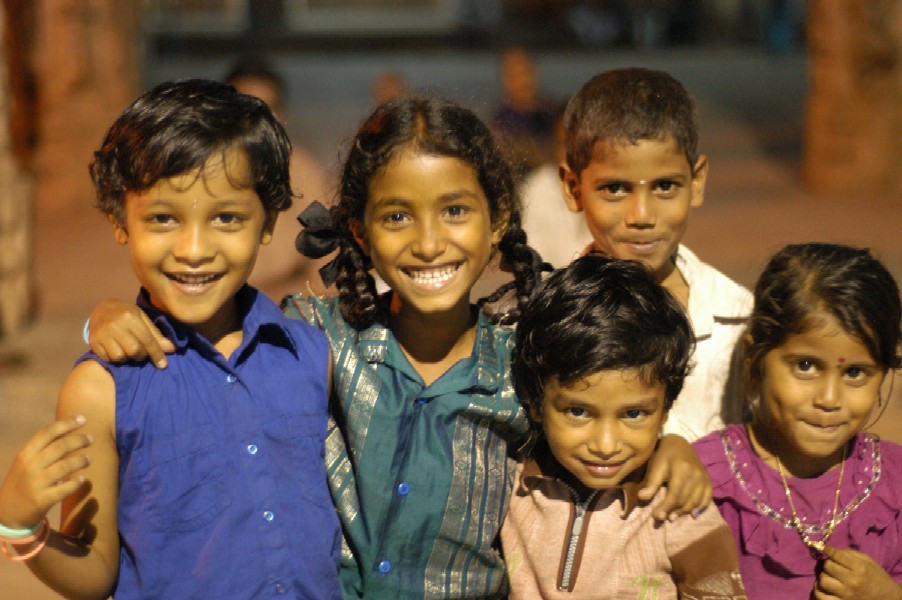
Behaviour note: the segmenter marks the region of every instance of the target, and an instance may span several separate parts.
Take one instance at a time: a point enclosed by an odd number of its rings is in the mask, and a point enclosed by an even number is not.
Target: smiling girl
[[[902,448],[862,431],[875,408],[881,404],[881,385],[888,371],[899,369],[900,303],[898,287],[886,268],[865,250],[830,244],[789,245],[771,259],[755,289],[755,306],[743,344],[745,363],[744,401],[751,420],[700,439],[695,447],[712,474],[716,503],[733,531],[739,547],[742,575],[750,599],[770,599],[778,588],[781,598],[852,599],[860,600],[902,598],[902,522],[899,518],[902,487]]]

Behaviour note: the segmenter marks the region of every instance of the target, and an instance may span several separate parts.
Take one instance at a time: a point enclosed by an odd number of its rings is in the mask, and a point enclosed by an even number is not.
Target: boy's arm
[[[135,305],[115,300],[104,300],[94,307],[90,315],[89,328],[89,343],[92,351],[102,359],[112,362],[124,362],[128,360],[142,360],[147,357],[159,368],[164,368],[167,364],[166,353],[174,352],[175,348],[171,341],[167,339],[151,321],[144,311]]]
[[[76,366],[67,378],[60,393],[57,409],[58,419],[62,420],[84,415],[84,424],[78,433],[89,435],[92,441],[88,451],[89,465],[80,473],[86,481],[78,490],[63,501],[60,531],[52,531],[45,547],[26,563],[39,579],[64,596],[74,598],[108,598],[118,575],[119,561],[119,544],[117,518],[118,480],[118,454],[115,441],[115,385],[111,375],[96,361],[85,361]],[[16,548],[23,554],[29,548]]]
[[[667,525],[668,552],[671,556],[674,580],[682,598],[705,598],[713,600],[744,600],[746,596],[740,574],[736,543],[729,528],[720,516],[716,507],[712,505],[697,521],[683,517],[680,522]],[[680,548],[674,552],[669,549],[675,546]]]
[[[662,437],[649,463],[639,496],[642,500],[651,500],[662,485],[667,485],[667,493],[664,499],[655,509],[654,515],[657,520],[673,519],[680,514],[698,514],[711,503],[713,491],[709,474],[690,444],[681,436],[670,434]]]

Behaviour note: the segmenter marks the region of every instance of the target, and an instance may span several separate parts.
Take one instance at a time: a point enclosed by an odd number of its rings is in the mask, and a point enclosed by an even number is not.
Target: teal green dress
[[[428,387],[407,360],[390,329],[381,323],[357,332],[340,315],[338,299],[291,296],[282,304],[287,316],[304,319],[326,331],[333,357],[333,424],[326,441],[326,464],[332,494],[343,525],[342,582],[345,598],[477,598],[506,597],[507,583],[500,548],[500,528],[512,491],[516,463],[513,457],[526,435],[528,424],[513,389],[509,368],[513,329],[491,324],[479,313],[473,356],[458,362]]]

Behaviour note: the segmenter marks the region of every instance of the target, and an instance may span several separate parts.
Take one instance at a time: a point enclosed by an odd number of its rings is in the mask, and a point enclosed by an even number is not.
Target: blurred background
[[[279,222],[277,240],[259,261],[254,283],[275,298],[288,291],[318,291],[314,264],[303,263],[293,250],[297,213],[310,200],[332,201],[337,166],[358,123],[377,102],[398,94],[430,92],[470,106],[498,132],[522,176],[525,197],[557,161],[553,126],[564,102],[592,75],[614,67],[641,66],[666,70],[682,81],[698,101],[701,147],[711,167],[705,205],[694,214],[685,241],[704,260],[749,286],[768,257],[785,243],[818,240],[869,246],[902,278],[902,244],[898,233],[902,208],[902,0],[180,0],[1,0],[0,5],[0,283],[0,473],[4,473],[20,445],[52,417],[57,390],[76,357],[86,349],[80,333],[92,305],[104,297],[132,300],[138,288],[124,251],[114,243],[107,221],[95,209],[86,167],[108,126],[132,99],[158,82],[187,76],[223,79],[266,100],[285,122],[295,146],[293,181],[300,200]],[[0,561],[0,599],[55,598],[21,566]],[[902,442],[899,390],[886,390],[892,401],[874,430]],[[485,290],[495,284],[490,271]],[[553,242],[542,254],[554,255]]]

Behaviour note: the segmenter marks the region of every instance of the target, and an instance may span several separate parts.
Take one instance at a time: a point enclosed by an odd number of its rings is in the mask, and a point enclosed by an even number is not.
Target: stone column
[[[860,198],[862,194],[892,194],[902,191],[902,179],[898,175],[902,166],[902,0],[808,0],[809,87],[805,128],[803,168],[805,182],[812,191],[826,193],[854,193]]]
[[[11,74],[19,71],[8,61],[20,58],[15,50],[16,40],[9,40],[10,28],[5,4],[0,4],[0,337],[16,331],[24,325],[31,313],[33,302],[33,276],[32,272],[33,242],[33,180],[27,168],[27,141],[17,140],[13,132],[16,119],[22,117],[23,112],[15,107],[25,99],[15,93],[23,87],[12,80]]]
[[[120,112],[138,94],[140,87],[139,53],[141,45],[139,22],[141,2],[114,0],[37,0],[35,68],[39,94],[39,113],[38,144],[35,160],[37,179],[36,195],[38,210],[57,212],[73,208],[89,210],[93,203],[93,193],[87,169],[93,151],[100,143],[105,131]]]

